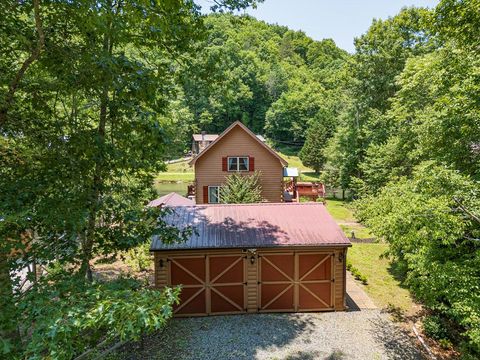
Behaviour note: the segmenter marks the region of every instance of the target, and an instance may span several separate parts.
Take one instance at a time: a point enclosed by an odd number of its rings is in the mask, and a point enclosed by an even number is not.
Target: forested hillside
[[[442,0],[435,9],[408,8],[391,18],[373,21],[368,31],[356,37],[353,55],[338,48],[332,40],[314,41],[303,33],[231,13],[256,4],[256,0],[215,0],[212,13],[205,16],[194,2],[178,0],[151,2],[5,0],[0,3],[0,282],[0,354],[9,358],[73,358],[100,345],[133,339],[162,328],[172,313],[172,306],[178,299],[178,291],[165,290],[161,295],[133,279],[96,283],[92,266],[94,259],[106,260],[146,242],[156,233],[166,241],[181,241],[192,229],[174,229],[160,220],[166,211],[144,207],[156,195],[152,188],[154,177],[166,168],[164,162],[188,151],[191,133],[203,130],[217,134],[237,119],[265,136],[273,146],[287,146],[309,167],[317,171],[327,186],[349,190],[360,218],[382,241],[389,243],[389,256],[401,273],[404,284],[429,311],[432,336],[460,345],[465,356],[480,357],[480,0]],[[40,280],[32,270],[23,283],[18,275],[33,261],[49,270]]]
[[[332,40],[314,41],[302,32],[296,32],[282,26],[270,25],[247,16],[209,15],[204,21],[208,31],[206,38],[196,44],[196,54],[179,69],[178,83],[181,90],[178,98],[184,108],[184,119],[188,130],[185,140],[188,144],[191,133],[203,130],[217,134],[222,131],[235,120],[241,120],[254,131],[266,135],[272,142],[292,144],[300,148],[305,140],[307,128],[314,123],[321,123],[328,135],[333,133],[336,118],[342,110],[344,103],[342,88],[345,76],[345,65],[349,57],[346,52],[338,48]]]

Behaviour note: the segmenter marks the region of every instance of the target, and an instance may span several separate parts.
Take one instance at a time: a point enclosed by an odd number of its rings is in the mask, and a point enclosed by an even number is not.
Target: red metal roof
[[[156,199],[151,201],[148,205],[150,207],[157,207],[162,205],[171,206],[185,206],[194,205],[195,203],[193,200],[189,199],[178,194],[174,192],[172,192],[168,194]]]
[[[202,205],[174,207],[172,213],[166,217],[166,222],[178,228],[193,226],[195,231],[186,242],[167,245],[163,244],[158,236],[154,237],[151,247],[151,251],[162,250],[185,249],[273,247],[290,246],[349,246],[350,242],[328,212],[322,203],[266,203],[256,204]]]

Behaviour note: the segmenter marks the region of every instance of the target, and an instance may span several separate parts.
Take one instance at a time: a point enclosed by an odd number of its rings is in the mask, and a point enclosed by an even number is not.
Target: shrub
[[[230,204],[243,203],[257,203],[263,200],[261,193],[260,178],[260,173],[256,172],[252,175],[243,175],[235,173],[228,176],[226,181],[220,192],[220,202]]]
[[[152,267],[153,261],[152,256],[149,250],[151,244],[145,243],[140,245],[125,252],[124,257],[125,255],[125,262],[132,268],[137,271],[145,271]]]
[[[364,285],[368,285],[368,279],[365,275],[361,274],[359,270],[355,267],[348,261],[347,260],[346,269],[351,272],[355,279],[361,281]]]
[[[436,340],[447,339],[448,335],[444,325],[441,320],[438,316],[431,315],[426,317],[423,322],[423,327],[426,335]]]
[[[82,278],[76,278],[69,274],[63,273],[47,277],[40,281],[34,290],[25,293],[18,301],[18,315],[25,327],[21,331],[23,346],[11,347],[4,341],[3,356],[10,358],[27,358],[32,360],[45,358],[60,359],[71,359],[102,342],[106,343],[118,341],[137,340],[143,335],[162,328],[173,314],[172,305],[178,301],[179,289],[165,289],[161,291],[145,288],[145,284],[131,278],[124,278],[113,281],[88,284]]]

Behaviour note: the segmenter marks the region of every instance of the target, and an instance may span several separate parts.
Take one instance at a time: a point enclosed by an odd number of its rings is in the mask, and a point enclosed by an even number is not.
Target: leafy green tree
[[[478,183],[469,177],[430,162],[425,162],[415,168],[411,179],[402,178],[385,186],[377,196],[368,196],[357,203],[358,215],[374,232],[389,243],[389,253],[406,271],[406,283],[416,296],[430,308],[458,324],[463,331],[460,339],[474,356],[480,355],[480,294],[479,290],[480,268],[480,188]]]
[[[246,203],[257,203],[263,200],[261,193],[260,176],[260,172],[256,172],[252,175],[244,175],[235,173],[228,176],[225,183],[221,188],[220,193],[220,199],[221,203],[231,204]]]
[[[164,166],[161,160],[172,142],[170,135],[175,135],[171,117],[171,101],[175,87],[175,62],[194,52],[194,44],[204,36],[203,16],[193,1],[172,0],[157,2],[132,1],[116,2],[109,0],[93,1],[21,2],[8,0],[1,3],[3,17],[0,27],[0,134],[0,215],[0,291],[2,311],[0,315],[0,334],[4,348],[21,350],[29,338],[19,340],[15,333],[21,323],[17,296],[24,295],[14,293],[9,270],[15,271],[33,260],[46,265],[54,261],[69,265],[87,280],[92,281],[92,259],[96,256],[111,255],[146,241],[156,232],[166,241],[182,240],[184,233],[157,220],[162,214],[154,209],[146,209],[145,204],[154,194],[151,185],[154,177]],[[256,3],[249,0],[225,1],[215,2],[228,10]]]

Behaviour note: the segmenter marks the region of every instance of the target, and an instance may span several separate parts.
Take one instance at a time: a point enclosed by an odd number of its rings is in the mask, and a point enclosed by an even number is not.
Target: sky
[[[265,2],[258,5],[257,9],[249,9],[244,11],[260,20],[286,26],[293,30],[301,30],[315,40],[321,40],[327,38],[333,39],[337,45],[351,53],[354,51],[353,39],[366,32],[374,18],[385,19],[398,13],[403,6],[420,6],[432,8],[438,4],[439,0],[317,0],[265,0]],[[212,0],[200,0],[195,1],[202,6],[202,11],[207,9],[212,5]]]

